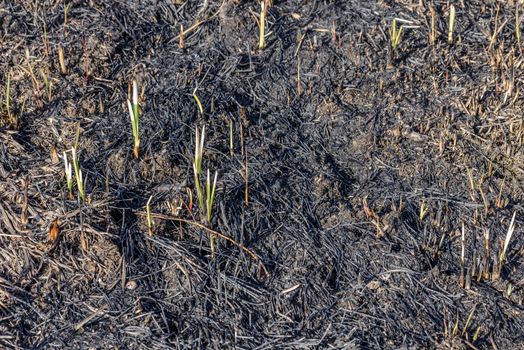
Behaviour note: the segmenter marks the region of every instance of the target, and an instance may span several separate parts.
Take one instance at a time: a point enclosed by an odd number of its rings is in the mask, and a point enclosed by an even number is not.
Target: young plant
[[[195,101],[196,102],[201,116],[205,115],[204,114],[203,106],[197,94],[196,95],[197,89],[196,87],[193,92],[193,97]]]
[[[63,157],[65,172],[66,181],[68,190],[69,197],[72,197],[73,177],[72,179],[72,164],[68,162],[65,150],[63,153]]]
[[[80,168],[79,164],[79,160],[77,156],[76,149],[74,146],[71,150],[72,154],[72,159],[75,175],[77,186],[79,192],[80,198],[81,198],[84,203],[85,201],[85,190],[83,176],[82,171]]]
[[[52,86],[47,74],[43,69],[40,69],[40,73],[44,81],[44,85],[46,93],[47,93],[48,101],[51,101],[52,97]]]
[[[392,52],[396,51],[397,48],[400,42],[401,36],[403,31],[403,27],[401,24],[401,26],[397,28],[396,19],[393,19],[392,24],[392,25],[389,32],[390,36],[390,40]]]
[[[139,155],[139,147],[140,143],[139,132],[139,111],[138,96],[138,92],[137,83],[134,79],[132,85],[133,86],[132,99],[132,103],[128,98],[127,102],[132,126],[132,131],[134,142],[134,147],[133,152],[136,159]]]
[[[195,187],[200,208],[201,217],[206,220],[207,224],[211,224],[212,214],[212,208],[214,200],[217,180],[217,172],[215,172],[213,184],[211,184],[210,172],[208,168],[205,186],[205,204],[204,201],[204,189],[201,182],[202,168],[202,163],[205,134],[205,125],[200,132],[196,127],[195,146],[195,153],[192,165],[194,174]],[[215,235],[210,236],[211,255],[214,257],[214,243]],[[192,207],[191,203],[189,207]]]

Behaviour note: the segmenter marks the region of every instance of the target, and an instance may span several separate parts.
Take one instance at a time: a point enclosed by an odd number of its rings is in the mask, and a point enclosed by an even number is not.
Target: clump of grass
[[[212,210],[214,199],[218,174],[215,171],[214,179],[212,183],[209,168],[207,171],[206,183],[204,188],[201,182],[203,153],[204,149],[205,132],[205,128],[204,126],[199,134],[199,131],[196,127],[195,142],[195,152],[193,162],[192,161],[194,176],[195,188],[197,195],[201,217],[205,220],[207,224],[211,224],[212,216]],[[214,235],[210,236],[211,255],[214,256]],[[204,195],[205,197],[205,203],[204,200]]]
[[[133,138],[134,142],[134,146],[133,151],[135,158],[138,158],[139,154],[140,137],[139,136],[139,116],[140,110],[139,112],[138,95],[138,89],[136,80],[133,80],[132,87],[133,87],[132,96],[132,103],[128,98],[127,102],[131,121]]]
[[[476,250],[473,253],[472,263],[466,269],[465,256],[465,233],[464,224],[462,227],[461,252],[460,264],[461,269],[460,282],[461,287],[468,289],[470,288],[472,278],[476,279],[477,282],[481,282],[482,280],[495,281],[501,278],[502,269],[506,258],[509,245],[515,229],[515,223],[516,213],[515,211],[510,222],[506,236],[498,253],[493,257],[491,256],[490,241],[490,232],[486,229],[483,236],[484,253],[477,254]]]

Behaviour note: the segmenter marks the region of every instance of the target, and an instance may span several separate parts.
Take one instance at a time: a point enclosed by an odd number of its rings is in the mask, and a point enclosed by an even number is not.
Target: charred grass
[[[513,2],[481,1],[455,2],[455,20],[451,27],[448,1],[266,1],[264,45],[260,44],[260,2],[239,0],[211,1],[5,1],[0,1],[0,346],[4,348],[298,348],[375,349],[394,348],[515,349],[524,347],[524,282],[522,229],[524,171],[523,66],[518,9]],[[198,204],[193,167],[195,128],[206,125],[203,167],[219,174],[210,218]],[[70,195],[64,173],[63,152],[76,149],[86,197],[81,199],[74,185]],[[128,107],[133,79],[138,86],[140,148],[135,153]],[[515,226],[505,254],[501,253],[513,217]]]

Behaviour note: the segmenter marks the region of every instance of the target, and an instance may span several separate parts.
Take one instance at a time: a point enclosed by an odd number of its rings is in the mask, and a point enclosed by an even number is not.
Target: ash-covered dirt
[[[164,349],[168,348],[251,349],[516,349],[524,347],[524,248],[522,230],[524,172],[523,57],[516,24],[522,11],[513,1],[436,1],[273,0],[267,13],[266,49],[258,49],[260,2],[253,0],[36,1],[0,0],[0,347],[11,349]],[[196,128],[206,127],[203,169],[219,173],[211,223],[206,223],[196,197],[192,164]],[[82,203],[75,185],[72,198],[68,195],[62,155],[76,145],[86,185],[86,200]],[[134,78],[140,90],[140,158],[133,157],[133,139],[126,102]],[[514,213],[514,231],[500,269],[496,266]],[[403,28],[398,49],[392,50],[390,35],[393,19]],[[457,9],[452,44],[447,39],[451,4]],[[148,234],[146,204],[151,197],[152,235]],[[48,240],[55,221],[59,239]],[[194,95],[202,102],[204,113],[200,113]],[[215,237],[214,255],[210,247],[210,237]]]

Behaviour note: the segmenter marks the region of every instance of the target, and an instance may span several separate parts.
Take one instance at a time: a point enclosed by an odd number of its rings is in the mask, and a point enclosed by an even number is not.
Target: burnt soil
[[[524,279],[522,231],[524,165],[523,60],[515,29],[514,2],[457,1],[453,43],[447,41],[449,2],[441,1],[274,0],[267,14],[266,49],[258,50],[258,2],[249,0],[199,1],[170,0],[108,1],[60,1],[4,0],[0,2],[0,120],[0,348],[149,349],[182,348],[295,349],[299,348],[368,349],[400,348],[511,349],[524,348]],[[206,223],[196,199],[192,166],[196,127],[206,126],[203,168],[219,174],[211,223]],[[80,165],[86,181],[86,201],[80,201],[75,184],[72,197],[68,196],[62,156],[77,143]],[[131,80],[136,79],[140,90],[140,156],[136,160],[126,101]],[[514,212],[516,227],[498,276],[496,264]],[[404,27],[398,48],[392,51],[389,33],[394,17]],[[153,220],[152,235],[148,234],[146,207],[149,197]],[[54,221],[59,232],[57,240],[49,240]],[[193,93],[201,100],[205,112],[200,114]],[[64,53],[64,73],[59,63],[59,50]],[[430,41],[434,17],[437,40]],[[6,103],[8,77],[10,84],[10,104]],[[180,47],[181,24],[186,32]],[[209,246],[215,236],[214,256]],[[231,124],[233,147],[229,148]]]

